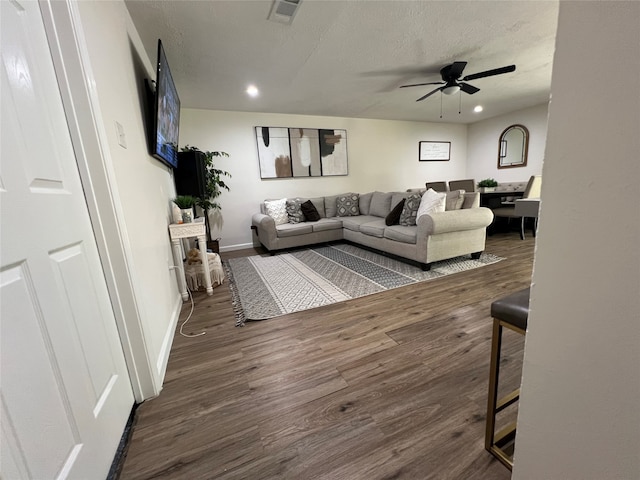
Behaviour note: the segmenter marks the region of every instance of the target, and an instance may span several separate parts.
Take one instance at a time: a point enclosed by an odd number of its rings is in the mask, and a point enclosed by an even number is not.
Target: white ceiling
[[[126,4],[150,58],[155,61],[158,37],[162,40],[183,107],[208,109],[382,119],[470,123],[546,102],[549,98],[558,6],[557,1],[506,1],[302,0],[292,24],[286,25],[267,20],[273,2],[269,0],[128,0]],[[402,84],[440,81],[439,68],[454,61],[468,61],[464,75],[513,64],[517,67],[515,72],[468,82],[482,90],[472,96],[464,93],[448,96],[437,93],[421,102],[415,100],[439,85],[398,89]],[[260,89],[260,96],[253,100],[244,91],[251,82]],[[479,104],[485,108],[481,114],[472,113],[473,107]],[[457,113],[461,100],[462,114]]]

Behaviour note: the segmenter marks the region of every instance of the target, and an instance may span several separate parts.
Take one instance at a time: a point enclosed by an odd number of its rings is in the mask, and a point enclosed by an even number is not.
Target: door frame
[[[38,0],[52,57],[82,184],[97,246],[136,403],[160,394],[161,382],[155,375],[149,354],[138,303],[133,285],[132,256],[125,224],[121,220],[124,216],[117,187],[115,174],[100,110],[97,92],[78,6],[74,0]]]

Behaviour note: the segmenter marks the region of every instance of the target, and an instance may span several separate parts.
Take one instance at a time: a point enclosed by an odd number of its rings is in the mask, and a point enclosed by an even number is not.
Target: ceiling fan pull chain
[[[461,90],[459,93],[459,116],[461,113],[461,97],[462,99]]]
[[[444,118],[443,117],[442,113],[443,99],[442,101],[443,97],[442,90],[441,93],[441,98],[440,115],[440,119]]]

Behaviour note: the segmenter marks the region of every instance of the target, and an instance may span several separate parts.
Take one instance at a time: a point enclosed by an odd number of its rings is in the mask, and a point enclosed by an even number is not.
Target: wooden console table
[[[206,229],[204,217],[194,219],[193,223],[173,224],[169,224],[169,231],[171,240],[174,259],[179,272],[178,281],[180,291],[183,301],[187,301],[189,297],[187,291],[185,274],[180,243],[182,239],[197,238],[200,254],[200,258],[204,266],[208,265],[206,238]],[[208,295],[213,295],[213,289],[210,276],[205,267],[205,273],[204,278],[206,290]]]
[[[480,192],[480,206],[491,208],[497,208],[503,206],[502,201],[502,197],[513,197],[520,198],[524,195],[524,191],[494,191],[490,192]]]

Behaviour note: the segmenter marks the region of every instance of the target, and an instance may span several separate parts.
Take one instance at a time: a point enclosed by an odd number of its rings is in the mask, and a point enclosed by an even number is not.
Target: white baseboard
[[[170,322],[165,334],[159,354],[156,362],[158,385],[160,389],[163,384],[169,357],[176,329],[183,303],[181,295],[179,293],[175,300]]]
[[[232,251],[250,248],[254,248],[254,247],[253,243],[247,243],[245,244],[239,244],[222,247],[220,247],[220,251],[223,252]]]

